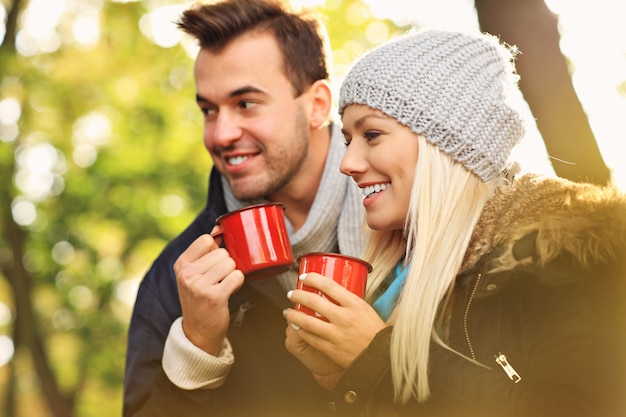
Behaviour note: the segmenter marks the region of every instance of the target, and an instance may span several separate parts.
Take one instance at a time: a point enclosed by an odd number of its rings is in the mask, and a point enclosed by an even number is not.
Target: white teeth
[[[238,165],[248,159],[248,157],[246,156],[237,156],[239,157],[227,158],[227,162],[231,165]]]
[[[367,186],[362,189],[362,193],[364,197],[368,197],[374,194],[385,190],[390,187],[390,183],[386,183],[384,184],[378,184]]]

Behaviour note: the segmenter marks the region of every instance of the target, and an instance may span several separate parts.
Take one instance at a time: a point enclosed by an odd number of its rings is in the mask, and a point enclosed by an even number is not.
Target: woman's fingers
[[[303,305],[329,319],[334,318],[339,320],[341,313],[340,307],[347,307],[364,302],[360,297],[354,294],[333,280],[316,273],[303,274],[299,278],[299,283],[304,285],[298,287],[302,290],[295,290],[287,295],[294,303]],[[318,291],[322,293],[321,297]]]
[[[374,337],[386,324],[368,303],[331,280],[318,274],[308,274],[302,282],[314,289],[325,292],[329,296],[336,297],[337,304],[315,292],[297,289],[289,292],[287,297],[297,305],[300,304],[323,316],[324,320],[304,312],[292,309],[284,315],[292,327],[306,343],[319,350],[333,359],[339,365],[346,367],[366,348]]]

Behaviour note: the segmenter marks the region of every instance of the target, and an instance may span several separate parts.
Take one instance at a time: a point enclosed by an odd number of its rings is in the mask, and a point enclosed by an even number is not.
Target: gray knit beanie
[[[340,116],[348,104],[363,104],[380,111],[408,127],[415,133],[421,135],[485,181],[495,178],[505,167],[512,149],[521,139],[525,132],[524,122],[518,107],[520,100],[511,94],[517,89],[518,77],[513,63],[514,51],[501,44],[495,36],[484,34],[471,34],[436,30],[423,30],[412,32],[375,48],[356,61],[347,74],[340,90],[339,101]]]

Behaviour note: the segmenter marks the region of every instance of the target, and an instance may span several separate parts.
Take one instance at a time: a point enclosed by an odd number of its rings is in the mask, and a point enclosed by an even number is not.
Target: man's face
[[[284,73],[282,58],[278,45],[272,35],[258,32],[244,35],[230,43],[224,50],[217,52],[201,49],[196,60],[195,75],[198,104],[204,114],[204,142],[218,170],[230,183],[235,197],[241,200],[249,200],[270,195],[285,186],[303,167],[309,144],[309,125],[302,97],[294,98],[294,89]]]

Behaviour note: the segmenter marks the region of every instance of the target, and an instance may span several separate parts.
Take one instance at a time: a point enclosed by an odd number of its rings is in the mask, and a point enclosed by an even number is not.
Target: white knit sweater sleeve
[[[182,328],[182,316],[173,322],[165,343],[162,361],[162,366],[166,375],[174,385],[186,390],[199,389],[211,389],[220,387],[224,382],[234,362],[234,356],[230,342],[226,338],[219,356],[214,356],[200,349],[187,339]]]

